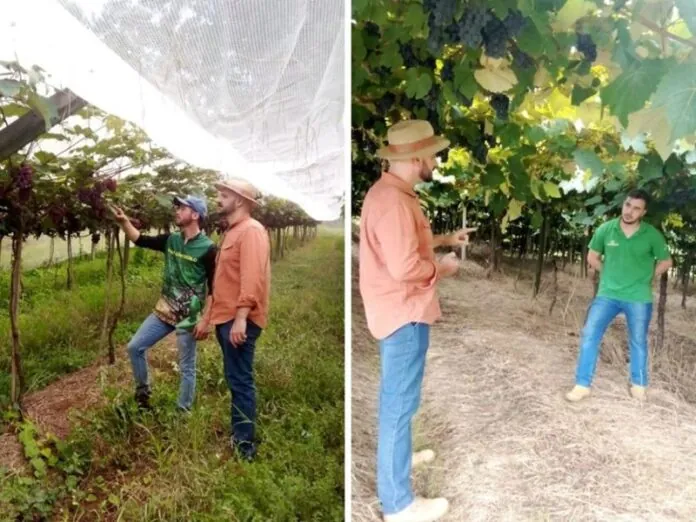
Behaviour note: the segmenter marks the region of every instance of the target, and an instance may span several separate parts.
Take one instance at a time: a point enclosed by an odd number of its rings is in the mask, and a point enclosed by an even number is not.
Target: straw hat
[[[424,158],[433,156],[450,146],[450,141],[440,136],[435,136],[433,126],[426,120],[406,120],[397,123],[388,129],[387,136],[388,144],[377,151],[377,157],[388,160],[404,160],[416,158]]]
[[[218,182],[214,184],[215,188],[219,190],[227,190],[233,192],[250,202],[256,205],[260,204],[261,194],[252,184],[244,180],[236,179],[229,179]]]

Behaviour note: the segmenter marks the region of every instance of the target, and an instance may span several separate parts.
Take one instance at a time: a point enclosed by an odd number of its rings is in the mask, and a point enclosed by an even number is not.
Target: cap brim
[[[178,196],[174,196],[172,199],[173,204],[181,205],[185,206],[189,206],[185,200]]]
[[[433,156],[449,147],[450,145],[450,141],[443,137],[437,136],[434,144],[415,151],[398,153],[390,150],[388,146],[382,147],[377,151],[376,156],[382,159],[391,160],[403,160]]]

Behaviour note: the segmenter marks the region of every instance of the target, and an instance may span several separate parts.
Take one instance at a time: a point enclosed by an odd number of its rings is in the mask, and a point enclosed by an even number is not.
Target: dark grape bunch
[[[471,149],[471,151],[475,159],[480,163],[485,164],[487,160],[488,149],[484,141],[479,141],[475,143]]]
[[[105,179],[104,186],[107,191],[114,193],[117,189],[117,182],[114,178],[110,178],[106,180]]]
[[[526,24],[526,19],[522,13],[518,10],[511,10],[506,17],[503,22],[507,30],[508,34],[511,38],[515,38],[521,33],[524,28]]]
[[[485,9],[481,7],[472,7],[467,8],[459,22],[458,29],[458,33],[459,41],[471,48],[479,48],[483,42],[483,36],[482,31],[484,27],[488,22],[490,18],[489,12]]]
[[[394,94],[390,92],[386,92],[376,103],[377,108],[380,113],[384,115],[390,110],[394,103],[396,98]]]
[[[29,165],[24,164],[20,168],[15,170],[13,178],[14,185],[21,191],[25,191],[31,189],[33,185],[33,177],[34,173],[33,168]]]
[[[596,60],[597,56],[597,49],[596,45],[593,41],[591,35],[583,33],[577,33],[577,40],[576,47],[579,52],[583,53],[586,60],[592,63]]]
[[[381,38],[381,32],[379,26],[372,22],[367,22],[365,25],[365,30],[368,36],[377,38]]]
[[[456,11],[456,6],[457,0],[424,0],[424,7],[426,11],[432,13],[434,25],[439,27],[443,27],[449,24],[454,18]]]
[[[47,213],[49,217],[53,223],[55,227],[59,228],[62,227],[64,219],[66,216],[66,211],[63,205],[56,204],[52,204],[49,208]]]
[[[512,50],[513,62],[513,66],[518,67],[522,69],[530,69],[535,67],[535,62],[532,57],[517,48]]]
[[[494,16],[491,17],[482,30],[483,39],[486,55],[493,58],[503,58],[507,53],[507,42],[509,38],[509,34],[505,24],[501,20]]]
[[[445,60],[443,67],[441,71],[441,79],[445,82],[450,81],[454,81],[454,62],[451,60]]]
[[[416,57],[412,45],[407,43],[408,44],[400,44],[400,53],[404,62],[404,65],[408,68],[415,67],[419,65],[418,59]]]
[[[509,104],[510,100],[507,96],[500,94],[494,94],[491,99],[490,103],[491,107],[495,110],[497,118],[504,121],[508,119]]]

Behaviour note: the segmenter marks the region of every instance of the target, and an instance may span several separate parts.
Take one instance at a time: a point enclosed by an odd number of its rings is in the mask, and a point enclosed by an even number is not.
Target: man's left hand
[[[448,236],[447,241],[447,246],[454,247],[467,245],[469,242],[469,234],[477,230],[477,226],[472,228],[464,228]]]
[[[244,344],[247,338],[246,329],[247,331],[247,323],[246,319],[234,319],[232,327],[230,333],[230,340],[233,346],[237,347],[237,348]]]

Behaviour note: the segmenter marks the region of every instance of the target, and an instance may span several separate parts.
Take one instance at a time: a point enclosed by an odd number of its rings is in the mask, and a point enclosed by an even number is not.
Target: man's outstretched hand
[[[115,220],[120,223],[124,223],[129,220],[128,219],[128,218],[121,208],[109,205],[109,209],[110,211]]]
[[[463,246],[469,244],[469,234],[470,234],[477,230],[477,226],[472,228],[464,228],[448,236],[447,246],[454,247]]]
[[[449,253],[444,256],[439,260],[438,265],[438,269],[441,277],[450,277],[454,275],[458,272],[460,267],[460,263],[458,259],[454,253]]]

